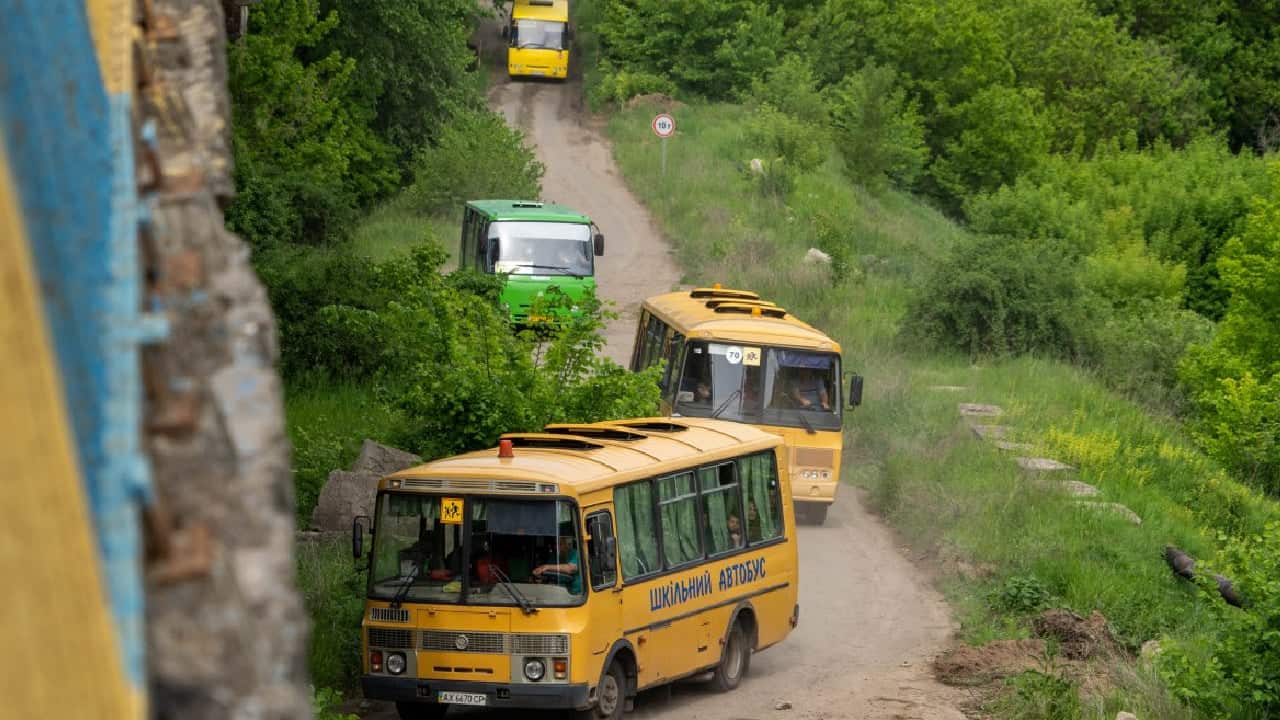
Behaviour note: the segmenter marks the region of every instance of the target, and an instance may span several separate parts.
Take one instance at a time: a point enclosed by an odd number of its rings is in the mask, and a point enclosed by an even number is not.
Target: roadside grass
[[[375,399],[375,386],[347,381],[330,381],[320,378],[308,378],[294,383],[285,389],[286,425],[293,451],[293,469],[296,494],[296,516],[299,529],[306,529],[317,500],[330,471],[348,468],[358,455],[363,439],[368,438],[385,442],[393,436],[399,424],[395,413]]]
[[[434,239],[450,252],[450,260],[445,270],[452,270],[455,262],[456,236],[461,226],[460,213],[433,215],[422,214],[411,207],[403,194],[376,208],[358,225],[353,234],[355,252],[376,261],[386,260],[395,255],[406,253],[409,249],[430,239]]]
[[[350,539],[346,537],[296,543],[298,582],[308,615],[312,623],[308,648],[308,665],[313,685],[317,688],[331,688],[345,694],[357,690],[361,666],[360,651],[360,623],[363,610],[364,581],[350,553]]]
[[[864,405],[848,417],[844,478],[867,491],[867,496],[917,553],[927,553],[941,568],[940,584],[957,610],[963,640],[973,643],[1027,635],[1027,621],[1042,606],[1063,606],[1085,615],[1095,609],[1106,615],[1117,638],[1131,650],[1154,638],[1192,639],[1212,636],[1215,623],[1204,596],[1172,575],[1160,555],[1166,544],[1178,545],[1198,557],[1213,557],[1219,533],[1245,534],[1280,516],[1276,503],[1232,481],[1192,446],[1172,419],[1150,414],[1134,403],[1107,390],[1084,369],[1031,357],[973,363],[967,358],[915,352],[898,340],[898,327],[912,294],[964,230],[910,197],[892,192],[873,194],[846,181],[837,160],[802,178],[785,201],[763,195],[747,170],[753,152],[740,131],[748,111],[739,106],[694,103],[677,112],[678,134],[669,141],[666,176],[661,175],[659,142],[648,128],[653,109],[639,108],[612,116],[608,127],[623,174],[673,243],[688,283],[753,288],[835,337],[842,344],[847,368],[867,377]],[[1011,440],[1033,444],[1033,454],[1056,458],[1077,468],[1067,476],[1019,470],[1012,455],[976,438],[958,415],[957,402],[998,403],[1005,413],[989,422],[1014,427]],[[1143,708],[1171,718],[1185,713],[1150,673],[1131,668],[1115,673],[1111,694],[1084,702],[1084,717],[1112,717],[1117,709]],[[820,213],[846,227],[852,271],[844,282],[834,282],[827,266],[804,263]],[[1082,507],[1056,483],[1069,477],[1100,488],[1100,501],[1124,503],[1143,519],[1137,527],[1114,513]],[[1009,604],[1029,587],[1038,602]],[[930,389],[941,385],[964,386],[960,392]]]

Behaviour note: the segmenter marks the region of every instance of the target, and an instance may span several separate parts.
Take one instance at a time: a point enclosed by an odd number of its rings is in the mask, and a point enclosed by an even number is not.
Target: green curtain
[[[748,536],[762,540],[773,538],[779,534],[778,519],[780,513],[776,474],[772,456],[768,454],[761,454],[743,458],[740,462],[742,481],[748,509],[751,504],[755,505],[757,512],[756,521],[751,522],[749,508],[747,512]]]
[[[615,493],[620,552],[624,579],[640,576],[657,569],[657,552],[652,513],[653,502],[649,482],[640,482],[618,488]]]
[[[701,547],[692,474],[686,473],[680,475],[659,480],[664,554],[668,566],[678,565],[701,557]]]

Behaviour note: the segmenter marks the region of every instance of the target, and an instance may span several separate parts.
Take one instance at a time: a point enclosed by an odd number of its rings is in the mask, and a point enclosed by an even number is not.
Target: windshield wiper
[[[816,431],[807,418],[803,409],[798,414],[799,420],[806,430],[808,434],[816,434]]]
[[[733,400],[742,395],[742,389],[738,388],[731,393],[726,400],[719,405],[712,413],[711,418],[716,419],[725,411]]]
[[[560,271],[576,278],[582,278],[586,276],[582,273],[574,272],[570,267],[564,266],[547,265],[532,263],[515,263],[514,267],[531,268]]]
[[[520,606],[525,615],[532,615],[538,612],[538,608],[533,605],[515,586],[507,575],[499,568],[494,565],[490,565],[490,570],[495,576],[504,588]]]
[[[415,581],[420,573],[422,562],[418,560],[414,560],[410,573],[397,589],[391,601],[391,608],[399,608],[406,597],[412,585]]]

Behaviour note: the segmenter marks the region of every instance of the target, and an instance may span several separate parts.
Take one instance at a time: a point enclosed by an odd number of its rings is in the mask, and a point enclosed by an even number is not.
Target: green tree
[[[353,77],[360,103],[372,111],[371,126],[382,139],[396,147],[401,159],[407,161],[416,149],[435,138],[441,123],[459,105],[477,104],[479,96],[469,79],[468,67],[475,57],[467,46],[479,9],[474,0],[321,0],[323,11],[337,13],[343,20],[323,39],[322,52],[336,52],[357,62]]]
[[[339,23],[337,14],[319,15],[318,0],[265,0],[253,11],[251,32],[228,52],[238,197],[227,213],[228,225],[258,246],[278,241],[319,243],[344,235],[358,210],[393,187],[396,179],[389,148],[369,130],[370,112],[357,101],[353,80],[354,62],[336,52],[323,53],[308,63],[298,58],[309,50],[314,50]]]
[[[924,127],[915,103],[909,100],[904,89],[896,85],[896,75],[891,68],[868,65],[847,77],[829,90],[828,97],[836,145],[844,158],[846,170],[855,181],[873,186],[879,185],[888,180],[904,187],[910,187],[923,167],[927,154],[924,142]]]
[[[406,192],[411,201],[424,212],[437,212],[456,208],[468,200],[485,197],[503,197],[533,199],[540,197],[540,181],[545,168],[525,142],[523,133],[508,126],[502,116],[485,108],[458,111],[440,131],[435,143],[417,151],[412,164],[414,183]]]
[[[1192,348],[1183,367],[1183,378],[1192,389],[1199,416],[1193,428],[1197,437],[1218,459],[1272,493],[1280,493],[1280,163],[1271,165],[1271,193],[1256,200],[1243,233],[1227,243],[1217,263],[1223,284],[1230,294],[1227,310],[1210,345]]]
[[[956,138],[946,143],[940,156],[930,169],[934,181],[952,197],[964,197],[975,192],[991,191],[1011,182],[1044,159],[1049,149],[1049,127],[1039,90],[994,85],[977,92],[973,97],[945,111],[950,121],[963,128]]]

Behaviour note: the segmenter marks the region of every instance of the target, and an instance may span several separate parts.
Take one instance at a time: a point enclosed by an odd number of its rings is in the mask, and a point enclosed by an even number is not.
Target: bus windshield
[[[492,223],[489,228],[491,264],[495,272],[516,275],[566,275],[585,277],[593,274],[593,246],[590,226],[585,224],[552,222],[520,221],[501,221]]]
[[[531,48],[561,50],[567,49],[565,29],[567,23],[556,21],[525,19],[517,19],[512,37],[512,44],[519,48]]]
[[[403,493],[385,493],[378,497],[372,561],[368,593],[373,599],[452,604],[560,606],[577,605],[584,599],[581,559],[573,504],[563,500],[533,500],[498,498],[455,498]],[[464,527],[470,530],[469,552],[464,550]]]
[[[784,348],[737,345],[709,342],[689,342],[686,347],[684,362],[676,397],[675,412],[689,416],[709,416],[755,424],[834,430],[841,429],[840,367],[838,354]]]

